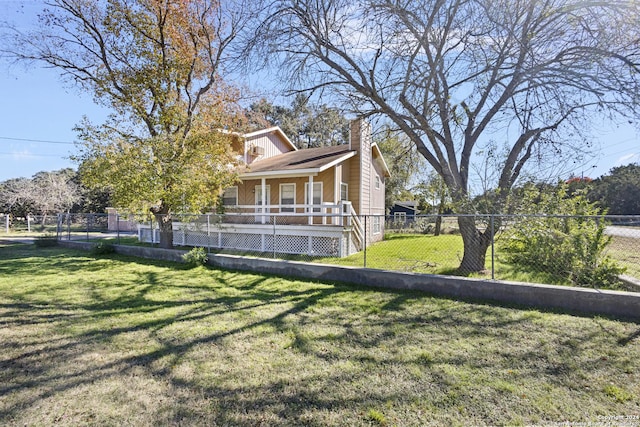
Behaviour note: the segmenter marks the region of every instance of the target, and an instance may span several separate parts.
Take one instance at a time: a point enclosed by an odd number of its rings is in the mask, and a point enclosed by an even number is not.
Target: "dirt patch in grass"
[[[0,424],[7,425],[247,425],[402,425],[508,425],[599,422],[609,416],[640,416],[640,324],[467,303],[404,292],[390,292],[199,268],[188,270],[175,264],[137,260],[113,255],[103,259],[60,248],[42,249],[27,247],[0,247]]]

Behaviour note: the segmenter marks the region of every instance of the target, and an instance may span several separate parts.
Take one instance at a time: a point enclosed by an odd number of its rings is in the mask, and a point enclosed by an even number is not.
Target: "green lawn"
[[[625,274],[632,276],[640,280],[640,240],[635,238],[618,236],[614,236],[607,250],[607,254],[617,261],[626,268]]]
[[[456,270],[460,263],[463,251],[463,244],[460,235],[441,235],[437,237],[429,235],[417,234],[388,234],[383,241],[371,245],[365,250],[344,258],[325,258],[319,261],[324,262],[329,262],[334,264],[361,267],[365,265],[365,255],[366,257],[366,267],[401,271],[438,274],[448,274]]]
[[[200,268],[187,269],[179,265],[120,257],[96,258],[82,252],[17,245],[0,247],[0,425],[266,425],[356,426],[379,425],[517,425],[599,421],[618,416],[640,416],[640,324],[636,323],[454,301],[415,293],[385,291]]]
[[[362,251],[344,258],[323,258],[316,260],[320,262],[360,267],[364,266],[366,256],[366,266],[371,268],[420,273],[456,275],[460,274],[457,270],[463,255],[463,243],[460,235],[446,234],[438,236],[419,234],[388,234],[382,242],[375,243],[368,247],[366,253]],[[504,255],[500,250],[499,242],[497,241],[494,256],[494,279],[549,284],[570,285],[569,279],[564,281],[544,272],[518,267],[506,262]],[[627,269],[626,274],[640,278],[640,239],[615,237],[606,253]],[[480,278],[490,278],[492,265],[491,260],[491,247],[486,254],[485,271],[471,276]]]

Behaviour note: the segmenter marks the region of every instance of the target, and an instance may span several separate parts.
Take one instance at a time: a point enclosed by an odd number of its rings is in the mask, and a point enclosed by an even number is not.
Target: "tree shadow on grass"
[[[282,425],[366,424],[366,407],[409,416],[417,411],[430,414],[431,420],[454,421],[446,411],[461,406],[492,415],[491,406],[496,404],[503,419],[480,414],[470,422],[508,424],[509,413],[545,417],[536,406],[509,397],[490,378],[521,383],[541,382],[552,389],[568,390],[596,367],[616,380],[622,359],[610,356],[605,360],[594,358],[599,348],[622,346],[634,339],[632,333],[620,338],[619,324],[610,323],[619,332],[606,335],[584,318],[578,320],[582,327],[568,329],[568,319],[549,322],[552,333],[544,330],[545,313],[534,311],[521,311],[430,296],[417,292],[390,291],[345,285],[291,281],[270,276],[207,269],[183,270],[176,264],[116,256],[105,260],[69,257],[67,264],[56,258],[42,268],[49,274],[78,264],[74,284],[66,288],[57,286],[51,302],[26,298],[15,302],[5,289],[0,304],[0,322],[15,332],[3,339],[4,354],[0,358],[0,395],[5,402],[0,406],[0,420],[22,420],[25,408],[73,407],[73,397],[82,392],[83,401],[73,408],[80,413],[80,406],[91,408],[94,423],[125,423],[142,413],[141,424]],[[92,282],[102,268],[107,270],[110,281]],[[122,405],[123,418],[108,418],[107,413]],[[100,388],[101,384],[118,384],[113,395]],[[576,412],[588,410],[587,399],[576,403]],[[398,419],[394,423],[420,423],[420,418]],[[478,377],[478,385],[464,385],[468,376]],[[86,422],[72,414],[65,424]],[[150,403],[136,404],[141,393]],[[472,395],[483,395],[482,403],[472,399]],[[161,389],[144,390],[149,383]],[[628,362],[633,370],[639,357]]]

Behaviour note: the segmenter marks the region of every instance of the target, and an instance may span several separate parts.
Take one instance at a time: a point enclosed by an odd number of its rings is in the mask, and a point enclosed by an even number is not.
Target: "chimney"
[[[372,142],[371,131],[371,124],[362,118],[358,118],[350,122],[350,149],[356,151],[355,159],[357,163],[356,170],[351,172],[356,174],[350,179],[357,179],[350,187],[350,192],[354,197],[352,201],[357,212],[361,215],[367,215],[371,213],[371,197],[372,173],[372,157],[371,146]],[[352,189],[355,192],[351,193]]]
[[[358,118],[351,121],[350,125],[349,140],[350,148],[361,153],[364,152],[370,152],[371,148],[371,126],[369,122],[362,118]]]

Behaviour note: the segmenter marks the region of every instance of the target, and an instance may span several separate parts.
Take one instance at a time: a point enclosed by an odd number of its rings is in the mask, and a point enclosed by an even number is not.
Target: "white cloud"
[[[30,151],[26,149],[22,149],[24,150],[12,150],[11,154],[13,158],[13,159],[17,160],[34,159],[34,154]]]
[[[640,153],[631,153],[621,157],[616,160],[616,165],[624,165],[635,162],[640,161]]]

